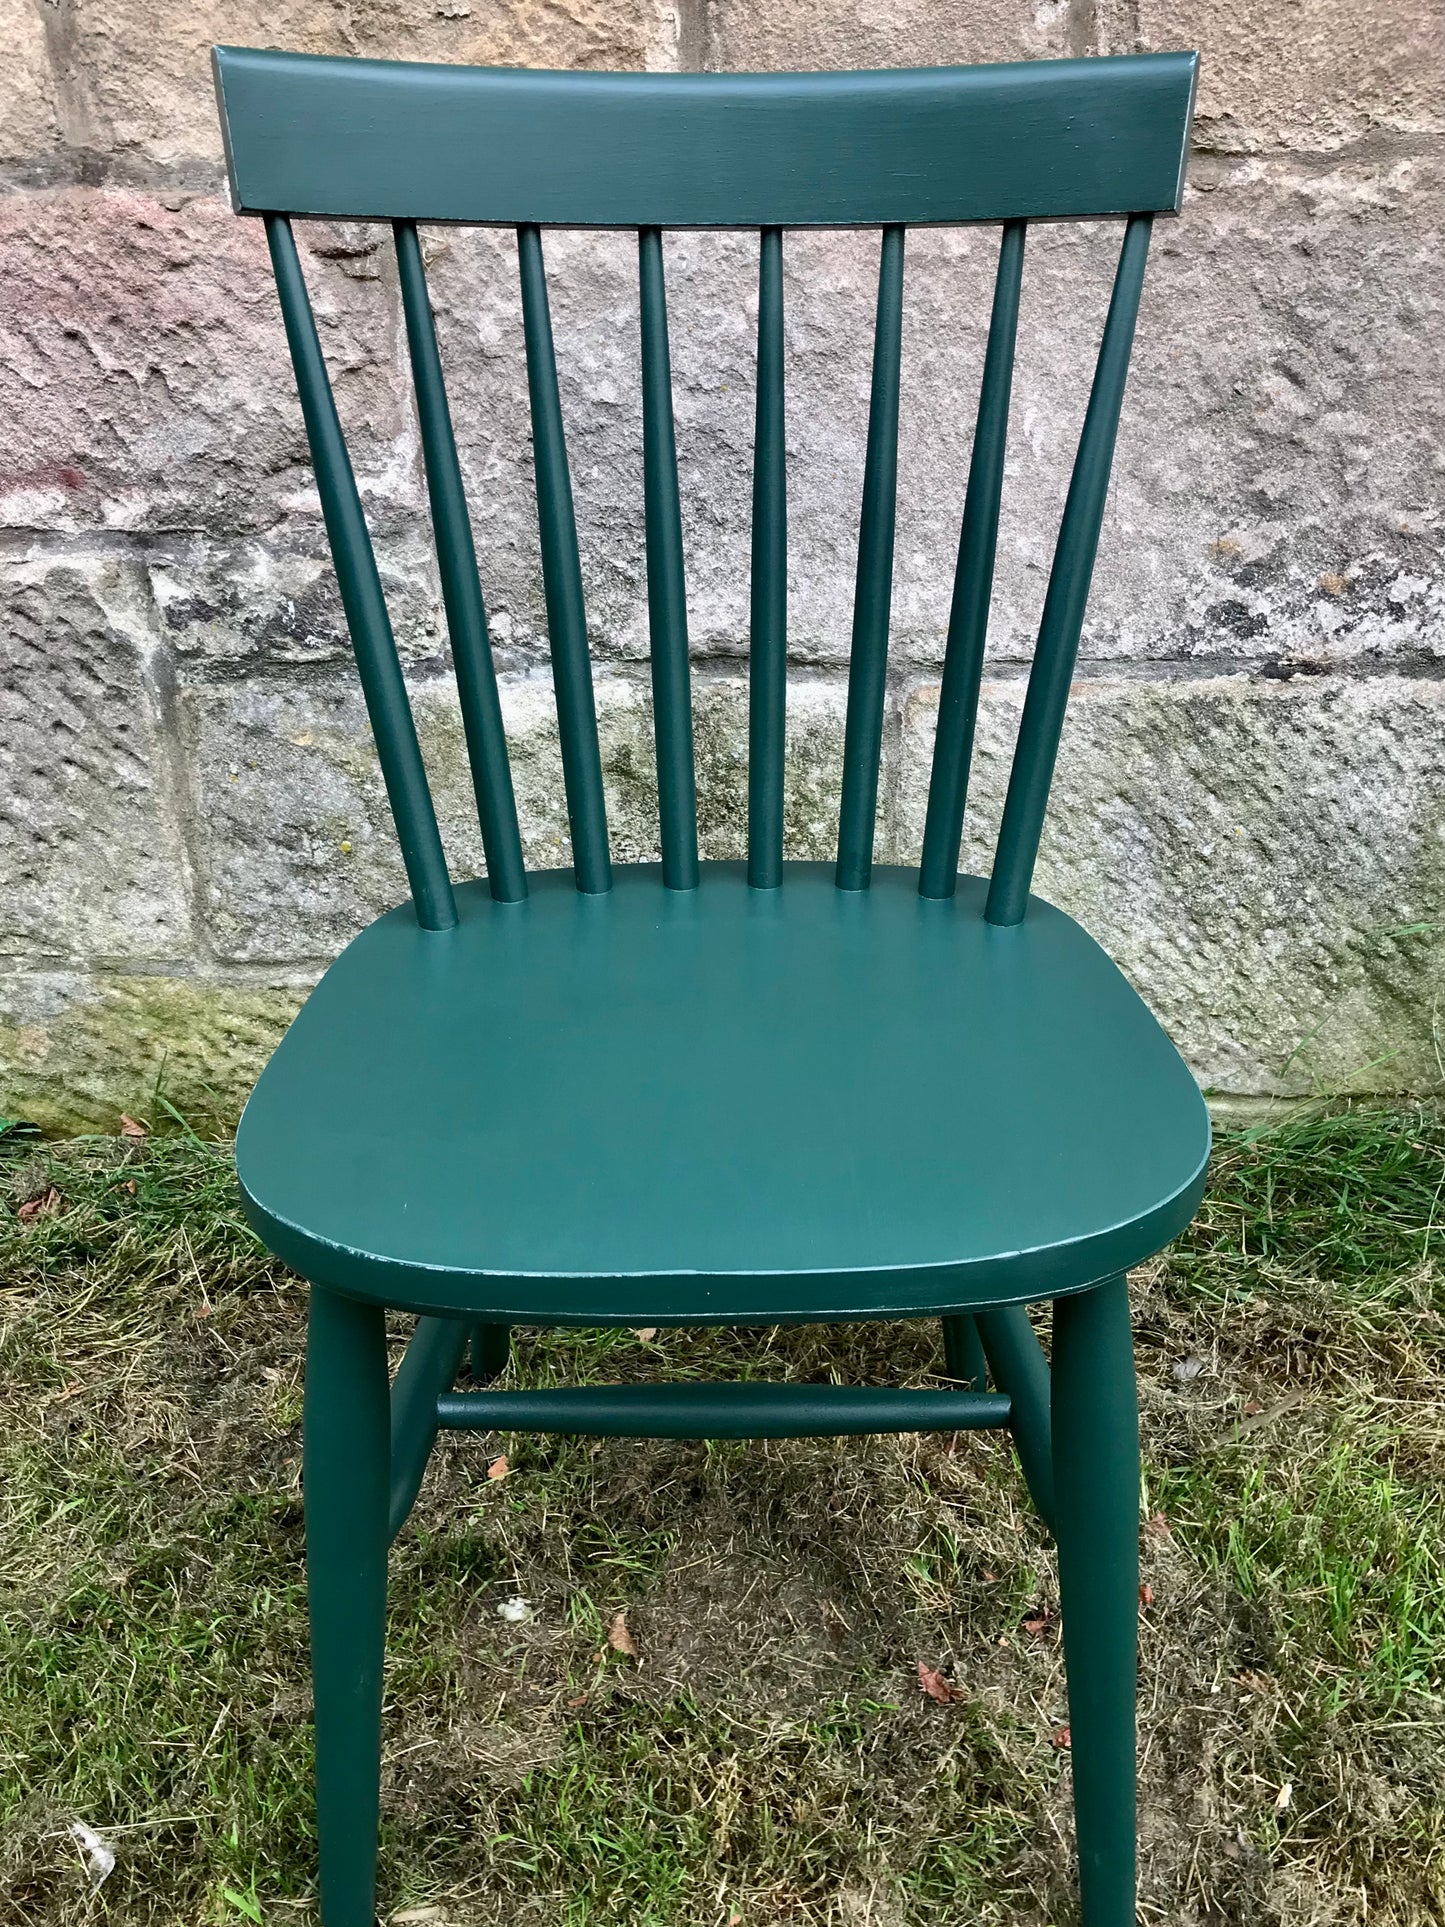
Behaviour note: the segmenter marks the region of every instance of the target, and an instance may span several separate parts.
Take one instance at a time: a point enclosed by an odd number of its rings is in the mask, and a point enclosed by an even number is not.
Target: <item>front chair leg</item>
[[[388,1372],[383,1310],[313,1287],[310,1298],[304,1418],[304,1489],[309,1609],[315,1710],[317,1806],[322,1927],[374,1927],[390,1469]]]
[[[1056,1521],[1083,1927],[1135,1927],[1136,1735],[1139,1462],[1137,1396],[1126,1283],[1122,1275],[1082,1293],[1055,1300],[1052,1357],[1052,1438]]]

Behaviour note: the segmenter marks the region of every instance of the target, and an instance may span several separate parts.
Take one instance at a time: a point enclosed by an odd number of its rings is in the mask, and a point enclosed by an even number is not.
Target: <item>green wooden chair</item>
[[[1167,1037],[1113,964],[1071,919],[1028,893],[1100,528],[1153,214],[1178,210],[1197,62],[1187,54],[960,69],[792,76],[554,75],[219,50],[215,66],[235,207],[264,217],[322,505],[412,897],[359,935],[323,978],[258,1080],[239,1129],[236,1158],[250,1218],[271,1249],[311,1282],[304,1463],[315,1694],[322,1906],[326,1927],[373,1927],[387,1547],[409,1514],[438,1428],[684,1438],[780,1437],[1010,1426],[1035,1503],[1058,1539],[1084,1922],[1109,1927],[1134,1921],[1138,1423],[1124,1273],[1183,1229],[1201,1196],[1210,1132],[1200,1093]],[[877,226],[881,258],[836,865],[783,861],[786,521],[782,257],[787,227]],[[517,230],[546,600],[572,850],[570,870],[525,871],[476,562],[418,243],[417,221],[503,224]],[[660,231],[671,226],[760,229],[747,863],[698,862],[685,590]],[[611,865],[579,564],[540,232],[545,225],[636,229],[639,241],[645,517],[662,862]],[[484,882],[449,879],[383,597],[288,217],[392,222],[440,571],[487,864]],[[952,605],[921,869],[872,863],[892,567],[905,230],[910,224],[1000,222],[999,259]],[[1055,554],[991,878],[956,875],[994,560],[1026,229],[1029,220],[1121,217],[1122,250]],[[454,1391],[469,1334],[474,1387],[504,1370],[510,1326],[738,1324],[939,1317],[948,1381],[933,1389],[757,1384]],[[414,1337],[390,1386],[382,1318],[388,1306],[419,1314]],[[1051,1368],[1023,1307],[1053,1301]]]

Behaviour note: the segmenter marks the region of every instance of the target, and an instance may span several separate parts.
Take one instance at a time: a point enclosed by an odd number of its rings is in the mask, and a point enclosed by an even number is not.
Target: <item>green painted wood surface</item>
[[[1199,1090],[1162,1030],[1104,952],[1064,914],[1035,899],[1023,923],[1001,929],[983,920],[983,882],[963,878],[953,899],[920,899],[911,870],[877,867],[869,892],[838,892],[829,865],[787,865],[780,890],[750,890],[742,865],[704,865],[697,892],[665,891],[657,867],[618,867],[609,896],[581,897],[569,871],[534,874],[526,903],[497,904],[481,884],[460,885],[455,932],[422,933],[405,907],[378,920],[332,965],[264,1071],[240,1124],[236,1158],[252,1222],[279,1255],[319,1282],[424,1310],[467,1310],[500,1322],[609,1324],[810,1319],[938,1311],[1075,1289],[1154,1252],[1189,1221],[1202,1185],[1210,1128]]]
[[[490,886],[494,896],[510,902],[526,895],[525,873],[513,789],[475,551],[425,277],[421,246],[414,222],[398,222],[394,236],[443,599]]]
[[[743,1382],[722,1385],[690,1382],[678,1384],[588,1386],[488,1393],[444,1393],[437,1398],[434,1418],[446,1429],[638,1438],[707,1439],[772,1439],[1001,1428],[1010,1422],[1010,1400],[1004,1395],[969,1391]]]
[[[213,58],[235,208],[351,218],[586,226],[889,225],[1178,211],[1197,60],[1192,52],[883,72],[756,75],[553,73],[386,62],[220,47]]]

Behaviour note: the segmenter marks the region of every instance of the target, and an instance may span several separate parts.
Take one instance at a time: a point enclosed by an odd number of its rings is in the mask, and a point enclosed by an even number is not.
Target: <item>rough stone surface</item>
[[[163,694],[145,660],[143,579],[132,565],[70,566],[11,566],[4,576],[0,639],[0,955],[29,960],[176,958],[192,948],[184,855],[165,735]]]
[[[1432,1042],[1445,975],[1445,695],[1441,683],[1384,676],[1363,684],[1332,678],[1281,682],[1239,675],[1173,683],[1086,679],[1075,688],[1034,888],[1078,917],[1139,986],[1207,1087],[1230,1095],[1380,1089],[1433,1083],[1440,1075]],[[986,685],[961,867],[988,874],[1023,692],[1022,681]],[[912,861],[921,849],[938,686],[918,687],[905,704],[898,801],[898,851]]]
[[[0,111],[0,553],[9,579],[0,698],[0,1111],[102,1126],[141,1103],[163,1059],[189,1105],[235,1104],[306,981],[405,886],[347,644],[261,231],[225,206],[206,53],[212,39],[349,53],[580,67],[842,67],[1202,46],[1199,142],[1183,219],[1159,222],[1042,886],[1085,918],[1147,991],[1210,1087],[1233,1094],[1434,1086],[1445,605],[1439,351],[1445,307],[1445,16],[1439,0],[1163,6],[1162,0],[577,0],[258,0],[165,12],[151,0],[0,0],[8,79]],[[791,656],[786,811],[789,854],[829,857],[835,837],[878,248],[876,235],[788,235],[786,254]],[[545,242],[587,598],[613,850],[623,861],[657,854],[642,508],[636,243],[628,236],[549,233]],[[673,235],[667,265],[694,670],[702,848],[713,857],[743,854],[757,243],[752,236]],[[528,861],[560,865],[570,855],[547,654],[514,239],[435,229],[423,236],[496,651]],[[914,855],[998,240],[974,229],[913,233],[908,245],[893,651],[876,851]],[[453,863],[471,875],[482,861],[437,583],[391,247],[379,228],[297,226]],[[977,785],[979,825],[993,822],[1116,254],[1117,228],[1048,226],[1030,234]]]
[[[454,5],[427,0],[209,0],[177,9],[150,0],[72,0],[60,79],[83,107],[86,147],[165,164],[201,157],[218,164],[221,148],[210,68],[210,48],[218,42],[243,46],[277,46],[314,53],[418,59],[450,63],[629,69],[662,63],[672,51],[672,14],[654,0],[480,0]]]
[[[1382,130],[1409,135],[1445,132],[1445,9],[1438,0],[1306,0],[1306,4],[1258,6],[1245,0],[1103,0],[1099,51],[1122,53],[1182,48],[1202,53],[1197,129],[1199,144],[1230,152],[1280,150],[1329,151]]]
[[[6,52],[4,89],[0,91],[0,163],[42,164],[62,141],[60,106],[42,11],[35,0],[0,0],[0,41]]]
[[[65,189],[0,196],[0,404],[6,428],[0,486],[0,527],[53,530],[251,529],[318,520],[300,417],[260,223],[238,220],[214,197],[182,199],[174,209],[139,191]],[[313,301],[364,492],[384,499],[407,455],[399,449],[403,418],[393,305],[375,278],[371,243],[346,231],[308,229],[323,251],[307,251]]]
[[[706,65],[724,70],[783,70],[886,67],[1058,57],[1070,50],[1068,0],[881,0],[880,5],[867,0],[777,0],[708,0],[704,41]]]
[[[305,980],[258,985],[211,977],[72,973],[33,970],[0,977],[0,1067],[7,1113],[35,1121],[45,1129],[115,1131],[122,1115],[165,1122],[169,1116],[158,1102],[161,1097],[198,1130],[233,1127],[249,1089],[310,986]]]

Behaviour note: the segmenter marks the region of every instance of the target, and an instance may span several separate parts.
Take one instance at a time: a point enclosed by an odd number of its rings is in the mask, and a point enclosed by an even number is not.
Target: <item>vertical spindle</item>
[[[1026,230],[1025,221],[1011,221],[1003,228],[954,583],[919,880],[919,894],[930,899],[954,895],[993,583]]]
[[[577,889],[586,894],[604,894],[612,885],[594,696],[588,650],[582,581],[540,232],[534,224],[518,228],[519,262],[544,584],[565,786]]]
[[[858,550],[836,876],[837,888],[849,890],[867,889],[871,876],[885,697],[895,531],[905,229],[891,224],[882,231],[869,420]]]
[[[761,231],[753,508],[749,704],[749,769],[748,880],[754,888],[775,889],[782,881],[786,676],[787,529],[785,449],[782,228],[766,227]]]
[[[1064,718],[1103,517],[1150,236],[1151,216],[1141,215],[1128,220],[1087,410],[1058,537],[1012,768],[985,914],[991,924],[1016,924],[1024,915]]]
[[[698,864],[695,777],[684,567],[661,229],[644,227],[639,233],[645,520],[652,679],[663,881],[671,889],[688,890],[698,887]]]

